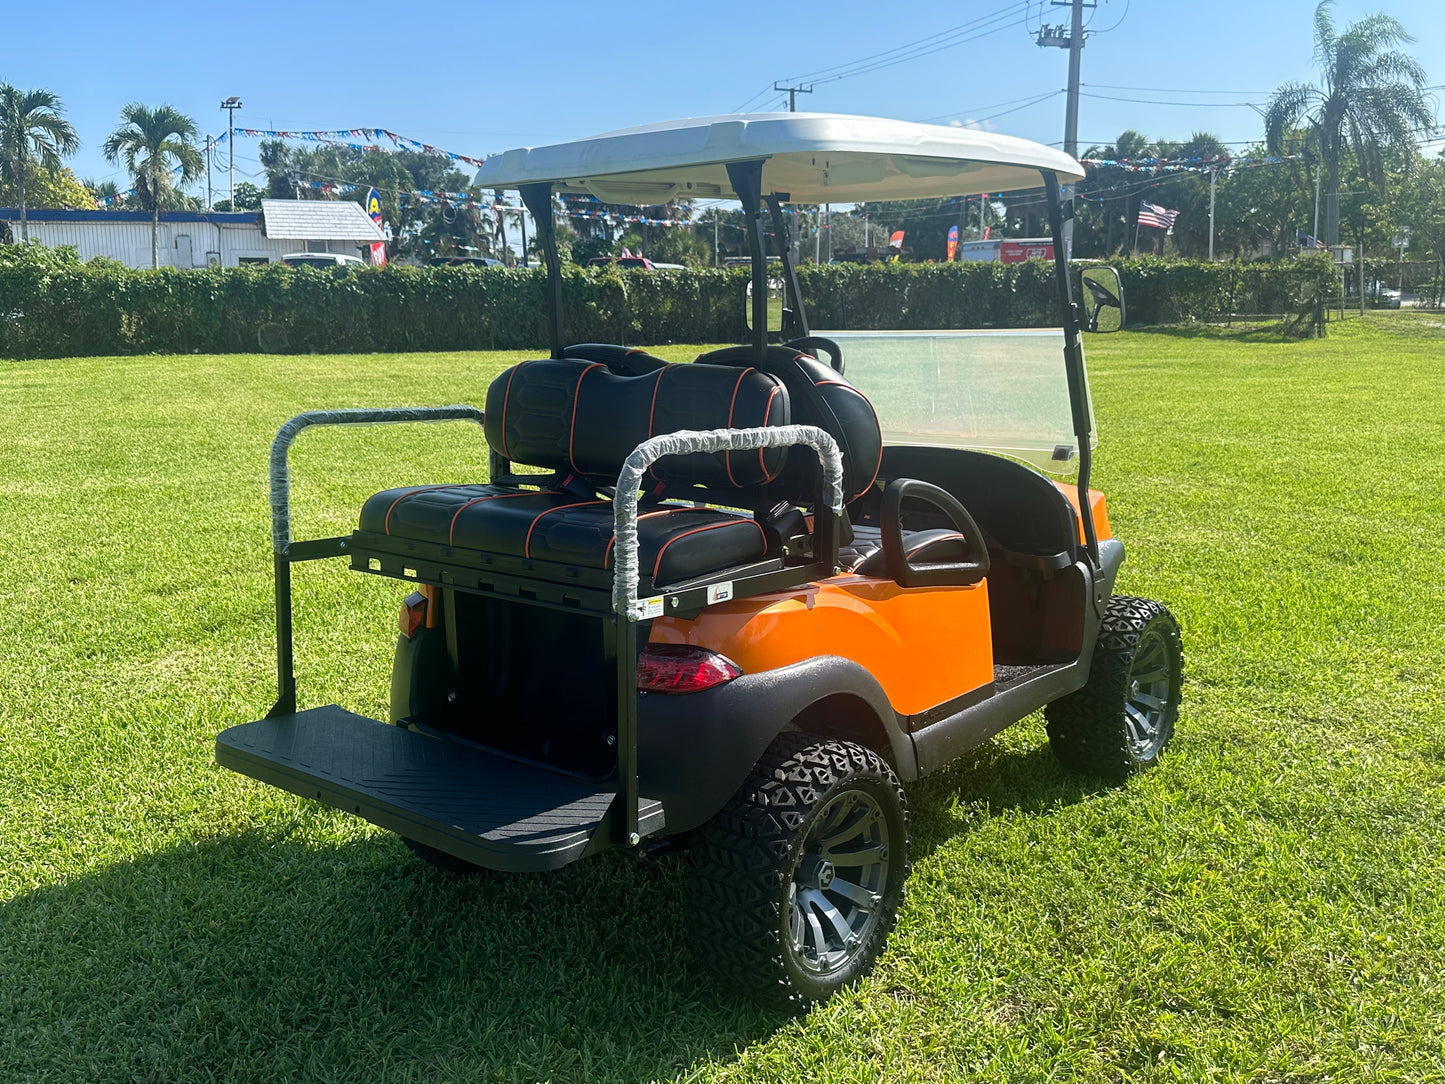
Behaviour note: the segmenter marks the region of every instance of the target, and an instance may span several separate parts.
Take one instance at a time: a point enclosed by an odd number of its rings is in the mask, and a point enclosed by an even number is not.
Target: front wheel
[[[1049,743],[1064,766],[1117,782],[1155,764],[1173,736],[1181,698],[1183,659],[1179,627],[1171,613],[1159,602],[1125,596],[1113,596],[1097,636],[1089,677],[1084,687],[1048,705],[1045,712]]]
[[[700,831],[694,844],[687,900],[688,924],[698,960],[735,991],[771,1007],[799,1009],[822,1001],[872,969],[895,923],[908,871],[908,819],[904,795],[895,773],[876,752],[855,743],[790,732],[777,737],[727,806]]]

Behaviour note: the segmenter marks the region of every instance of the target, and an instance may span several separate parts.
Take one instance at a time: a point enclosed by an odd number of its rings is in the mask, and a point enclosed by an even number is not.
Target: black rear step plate
[[[613,790],[470,747],[427,736],[328,705],[227,728],[217,737],[216,756],[218,764],[299,795],[360,816],[377,825],[487,868],[518,872],[557,869],[586,854],[616,796]],[[639,831],[644,837],[663,829],[662,803],[644,798],[639,801]]]

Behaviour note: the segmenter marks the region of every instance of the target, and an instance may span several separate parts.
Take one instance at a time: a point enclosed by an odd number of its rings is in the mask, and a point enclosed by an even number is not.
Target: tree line
[[[1154,140],[1128,129],[1110,145],[1090,147],[1083,158],[1097,160],[1077,188],[1075,255],[1104,257],[1138,252],[1201,258],[1211,251],[1236,258],[1293,250],[1302,235],[1379,254],[1408,229],[1408,243],[1445,263],[1445,153],[1427,160],[1416,140],[1433,132],[1433,110],[1422,66],[1399,47],[1413,41],[1396,18],[1374,14],[1341,29],[1332,20],[1332,0],[1323,0],[1313,15],[1316,82],[1282,84],[1268,102],[1261,141],[1233,157],[1213,134],[1198,131],[1184,141]],[[272,139],[260,144],[265,186],[242,182],[216,209],[255,209],[263,198],[354,198],[361,201],[372,186],[381,193],[393,228],[392,258],[494,255],[511,261],[514,238],[527,256],[526,219],[496,195],[472,191],[469,178],[444,157],[334,145],[298,149]],[[132,191],[120,194],[112,183],[79,182],[62,164],[80,145],[56,95],[47,90],[23,91],[0,82],[0,201],[20,208],[19,240],[28,240],[27,206],[94,206],[97,198],[152,213],[152,265],[158,265],[158,211],[201,206],[181,189],[199,179],[204,165],[194,120],[169,107],[129,103],[103,146],[107,159],[129,171]],[[889,252],[888,237],[903,230],[902,256],[915,261],[944,260],[950,225],[962,242],[996,231],[1007,237],[1046,234],[1043,198],[1035,191],[837,208],[793,206],[788,238],[770,238],[772,248],[794,242],[802,259]],[[747,227],[739,210],[685,201],[642,209],[558,200],[558,238],[565,257],[582,264],[597,256],[638,250],[656,261],[701,266],[746,253]],[[1170,233],[1138,224],[1142,200],[1180,212]]]

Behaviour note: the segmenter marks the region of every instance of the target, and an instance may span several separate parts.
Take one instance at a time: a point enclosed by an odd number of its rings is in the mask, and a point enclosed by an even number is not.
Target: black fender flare
[[[641,694],[638,707],[638,772],[641,795],[663,801],[669,835],[699,826],[721,810],[776,736],[791,725],[871,745],[888,759],[904,781],[918,777],[913,744],[878,681],[859,664],[837,656],[817,656],[795,664],[741,677],[712,690],[684,695]]]

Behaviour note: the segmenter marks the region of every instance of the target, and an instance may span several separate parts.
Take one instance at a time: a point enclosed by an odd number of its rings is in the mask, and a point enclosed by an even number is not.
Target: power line
[[[969,116],[987,110],[1010,106],[1020,103],[1024,103],[1024,107],[1057,95],[1064,92],[1063,89],[1046,93],[1042,95],[1022,97],[971,109],[955,111],[950,113],[923,118],[924,123],[955,117]]]
[[[1133,98],[1096,94],[1080,91],[1081,96],[1102,100],[1106,100],[1134,104],[1146,104],[1166,106],[1201,108],[1215,108],[1238,107],[1257,108],[1253,103],[1245,102],[1204,102],[1168,101],[1151,99]]]
[[[1189,94],[1207,94],[1211,95],[1232,94],[1261,95],[1271,93],[1265,90],[1209,89],[1194,89],[1163,87],[1148,87],[1082,83],[1082,86],[1101,89],[1142,92],[1155,92]]]
[[[830,82],[865,74],[949,49],[1017,25],[1027,25],[1027,11],[1035,0],[1023,0],[970,21],[894,48],[809,73],[789,77],[789,81],[820,83]]]

